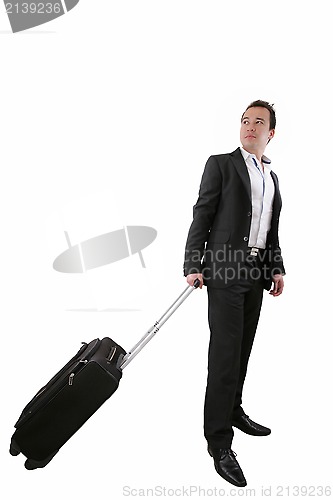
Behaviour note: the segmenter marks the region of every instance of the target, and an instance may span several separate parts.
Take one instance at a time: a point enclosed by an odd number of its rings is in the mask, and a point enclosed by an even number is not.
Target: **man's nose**
[[[254,131],[255,129],[255,124],[248,124],[247,130],[250,131]]]

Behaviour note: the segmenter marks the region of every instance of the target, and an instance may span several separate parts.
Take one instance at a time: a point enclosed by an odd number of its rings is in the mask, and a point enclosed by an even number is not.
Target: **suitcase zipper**
[[[71,386],[73,385],[74,375],[75,377],[75,372],[71,372],[73,373],[70,373],[68,381],[68,385]],[[79,363],[83,363],[84,364],[88,363],[88,360],[86,359],[82,360],[80,360]],[[78,364],[76,368],[79,367],[79,364]]]

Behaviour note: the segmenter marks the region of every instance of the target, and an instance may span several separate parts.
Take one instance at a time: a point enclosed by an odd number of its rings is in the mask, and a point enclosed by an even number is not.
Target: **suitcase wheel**
[[[24,465],[27,470],[33,470],[37,468],[38,468],[38,466],[34,464],[31,460],[28,459],[26,460]]]
[[[58,451],[57,449],[56,451],[46,458],[46,459],[38,461],[33,459],[28,459],[26,460],[24,465],[27,470],[34,470],[38,468],[42,468],[44,467],[51,461]]]
[[[20,449],[16,442],[13,439],[11,442],[9,451],[12,456],[16,456],[20,454]]]

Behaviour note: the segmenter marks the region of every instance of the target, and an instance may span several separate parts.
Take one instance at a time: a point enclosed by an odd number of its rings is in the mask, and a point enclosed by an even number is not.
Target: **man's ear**
[[[271,129],[269,132],[269,134],[267,144],[269,143],[274,136],[275,134],[275,129]]]

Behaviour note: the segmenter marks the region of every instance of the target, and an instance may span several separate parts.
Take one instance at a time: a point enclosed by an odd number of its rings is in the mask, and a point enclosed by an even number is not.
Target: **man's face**
[[[270,130],[270,114],[268,109],[261,107],[252,107],[246,110],[242,119],[240,133],[240,140],[243,147],[247,152],[254,153],[258,152],[263,153],[267,144],[268,140],[274,136],[275,131],[274,129]]]

